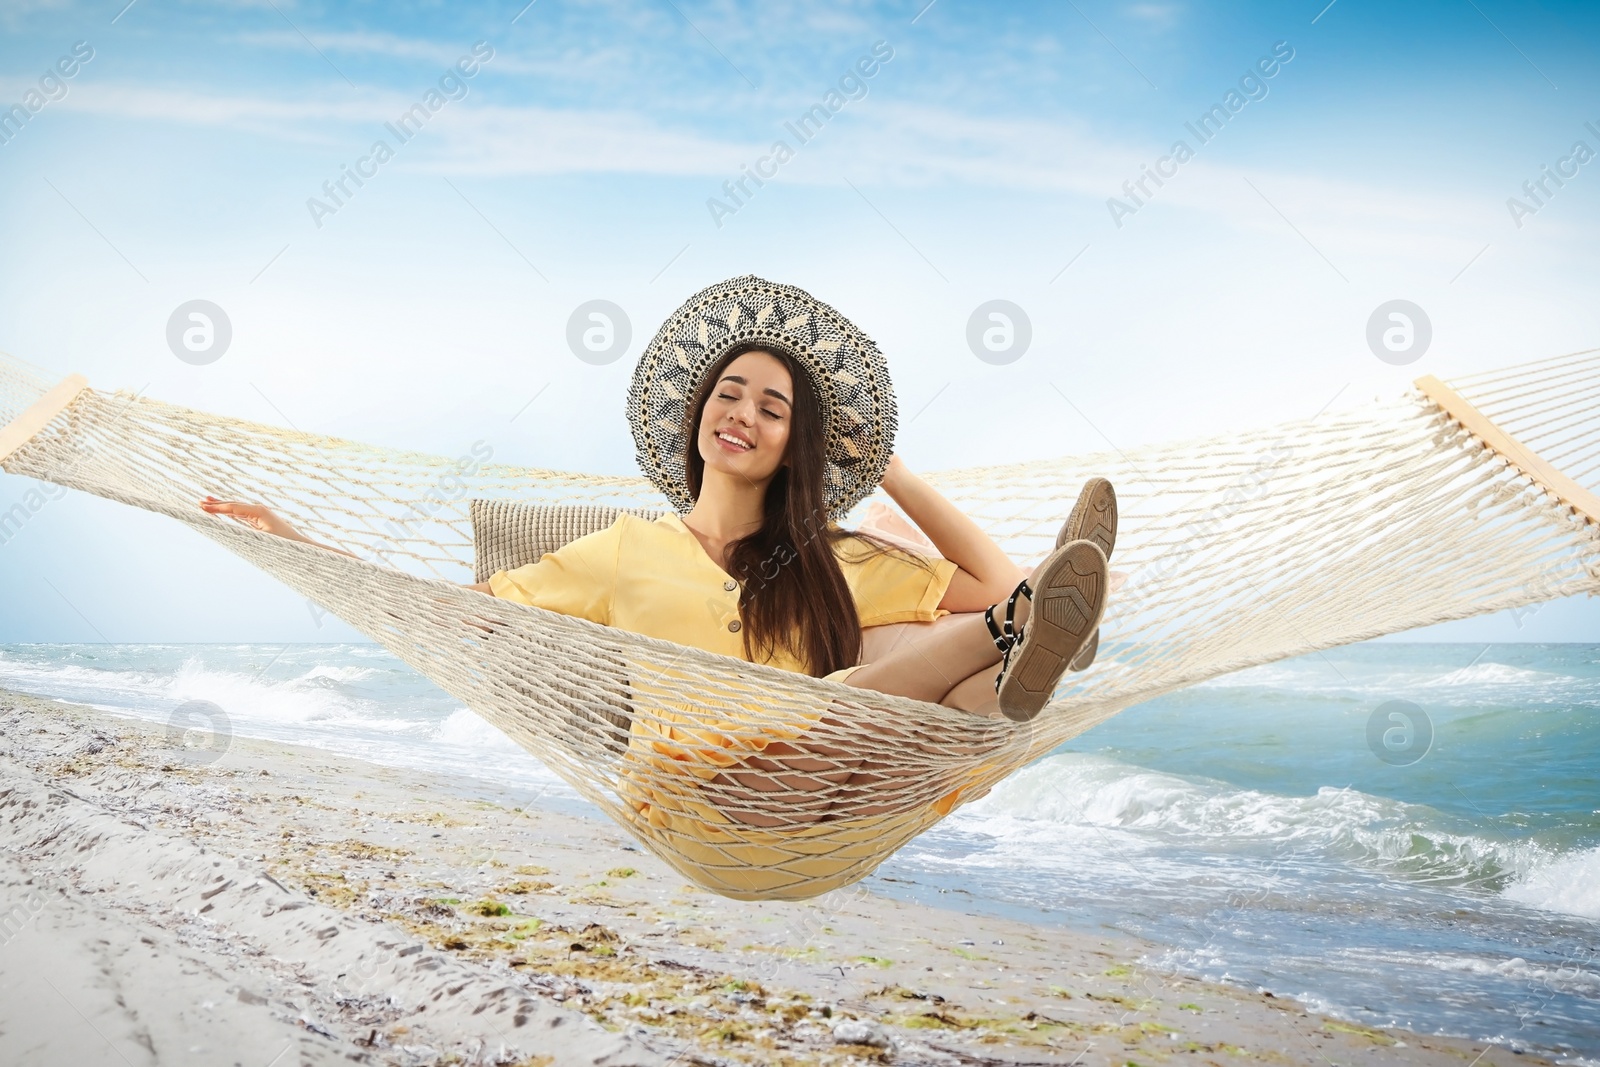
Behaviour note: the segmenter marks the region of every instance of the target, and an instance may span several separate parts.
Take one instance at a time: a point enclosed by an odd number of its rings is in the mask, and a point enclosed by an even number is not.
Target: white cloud
[[[236,34],[232,39],[243,44],[304,50],[308,39],[318,50],[334,53],[373,54],[408,59],[422,59],[446,66],[454,63],[464,48],[431,40],[400,37],[396,34],[369,31],[338,33],[308,32],[305,37],[290,28],[280,31],[265,31]]]
[[[536,107],[473,106],[471,97],[450,103],[428,123],[428,169],[489,175],[606,172],[724,175],[750,155],[748,146],[668,130],[640,116],[622,112],[564,110]],[[242,129],[303,143],[365,145],[364,135],[384,136],[383,123],[392,121],[418,101],[421,95],[367,91],[357,99],[340,98],[348,94],[293,99],[218,95],[99,82],[85,86],[60,104],[65,108],[124,119]]]
[[[150,88],[135,84],[90,81],[78,87],[58,105],[63,109],[138,121],[236,129],[298,143],[335,144],[349,139],[339,128],[359,124],[377,127],[412,104],[395,94],[366,94],[360,99],[311,97],[294,99],[200,93],[181,89]]]
[[[231,40],[247,45],[309,53],[307,41],[319,51],[330,56],[357,55],[423,61],[442,70],[471,55],[473,45],[485,40],[485,36],[464,35],[460,40],[434,40],[407,37],[385,32],[363,31],[338,33],[307,31],[304,37],[293,29],[239,33]],[[482,68],[500,73],[527,73],[566,78],[578,70],[591,65],[589,53],[557,62],[533,62],[515,56],[504,43],[495,46],[494,56]],[[612,54],[613,69],[618,56]]]
[[[759,155],[755,146],[670,130],[646,118],[623,112],[574,111],[529,107],[485,106],[461,111],[439,127],[439,150],[433,153],[428,167],[443,171],[489,175],[542,174],[596,172],[678,175],[737,176],[739,165]]]
[[[1139,144],[1107,139],[1080,122],[974,116],[939,107],[869,99],[852,104],[807,144],[800,147],[775,115],[765,134],[737,141],[675,128],[637,112],[483,104],[469,96],[437,114],[408,153],[406,165],[437,173],[488,176],[617,173],[707,177],[707,197],[781,137],[798,148],[797,159],[779,172],[779,182],[839,186],[845,177],[861,185],[916,187],[964,186],[1088,197],[1105,239],[1118,235],[1104,204],[1107,197],[1126,198],[1121,186],[1164,152],[1167,143],[1152,138]],[[1284,219],[1338,264],[1333,247],[1360,249],[1362,255],[1425,256],[1464,263],[1496,234],[1498,204],[1436,188],[1413,192],[1351,179],[1219,162],[1203,148],[1123,224],[1140,228],[1174,207],[1256,232],[1276,232],[1301,241]],[[363,147],[419,97],[371,90],[294,99],[216,95],[97,82],[80,88],[60,106],[119,118],[241,129],[300,143]]]
[[[0,20],[12,27],[19,25],[29,16],[39,11],[63,11],[72,6],[72,0],[6,0],[0,7]]]
[[[1128,5],[1124,10],[1127,15],[1158,30],[1169,30],[1178,23],[1183,9],[1180,5],[1173,3],[1162,3],[1142,2]]]

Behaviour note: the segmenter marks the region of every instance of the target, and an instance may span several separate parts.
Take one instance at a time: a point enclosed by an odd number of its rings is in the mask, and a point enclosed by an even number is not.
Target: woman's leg
[[[947,617],[917,640],[903,641],[881,658],[865,664],[849,677],[847,684],[934,703],[943,703],[947,695],[965,680],[999,663],[1002,657],[992,638],[982,615],[973,613]],[[1018,597],[1014,613],[1015,623],[1019,628],[1027,622],[1029,604],[1026,598]]]
[[[1003,717],[999,706],[995,684],[1001,668],[998,663],[993,666],[978,672],[959,683],[947,694],[942,703],[946,706],[989,718]]]
[[[981,613],[956,613],[928,622],[887,624],[863,630],[863,662],[869,663],[882,660],[895,653],[917,648],[925,658],[930,657],[930,651],[922,646],[929,637],[943,627],[958,623],[963,618],[981,618]],[[989,717],[999,717],[1000,713],[995,695],[995,683],[1000,667],[998,656],[994,664],[954,684],[941,702],[946,706]]]
[[[1094,542],[1081,538],[1061,545],[1036,568],[1030,579],[1032,597],[1012,599],[1005,610],[1014,612],[1015,631],[1026,636],[1004,643],[1012,649],[1003,656],[1013,667],[1001,676],[994,668],[1003,659],[987,617],[974,615],[945,620],[944,624],[930,629],[922,639],[898,642],[887,654],[855,670],[848,680],[851,685],[988,715],[997,708],[1014,721],[1028,722],[1046,706],[1061,676],[1093,637],[1109,590],[1105,555]],[[1000,682],[997,698],[992,702],[981,686],[985,679]],[[1036,607],[1041,616],[1030,625],[1029,616]]]

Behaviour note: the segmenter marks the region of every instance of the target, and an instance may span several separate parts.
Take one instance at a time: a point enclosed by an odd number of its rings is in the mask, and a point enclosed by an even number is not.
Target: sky
[[[843,309],[884,348],[908,422],[896,446],[912,467],[929,470],[1109,450],[1269,424],[1397,394],[1423,373],[1445,378],[1599,346],[1595,257],[1600,160],[1533,205],[1522,189],[1584,140],[1600,149],[1600,7],[1496,0],[1403,3],[968,2],[752,3],[705,0],[393,4],[167,0],[0,2],[0,105],[39,103],[19,127],[0,126],[0,349],[59,375],[249,419],[452,456],[489,440],[497,461],[620,474],[635,471],[620,409],[634,357],[663,318],[703,285],[744,272],[796,284]],[[0,547],[0,641],[317,641],[355,636],[219,548],[168,521],[75,493],[51,502]],[[1600,599],[1414,630],[1409,639],[1600,641]],[[1380,361],[1366,339],[1370,316],[1393,299],[1414,303],[1432,326],[1428,351],[1407,366]],[[574,358],[568,320],[593,299],[614,303],[630,322],[633,346],[604,366]],[[221,307],[232,329],[227,351],[210,363],[178,359],[167,333],[174,312],[195,299]],[[981,359],[968,342],[969,319],[993,299],[1019,306],[1032,326],[1028,349],[1009,363]],[[34,485],[0,474],[0,513]],[[798,124],[819,103],[831,117]]]

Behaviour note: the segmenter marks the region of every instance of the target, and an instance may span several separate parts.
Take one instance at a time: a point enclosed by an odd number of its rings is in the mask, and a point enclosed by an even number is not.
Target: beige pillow
[[[513,569],[539,560],[545,553],[555,551],[571,541],[609,527],[623,510],[652,521],[662,513],[657,511],[596,505],[543,505],[512,501],[475,499],[470,502],[470,515],[473,527],[475,556],[475,582],[485,582],[496,572]]]

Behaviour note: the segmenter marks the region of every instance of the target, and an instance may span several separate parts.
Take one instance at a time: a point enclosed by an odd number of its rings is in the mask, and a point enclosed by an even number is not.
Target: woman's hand
[[[199,503],[200,508],[210,514],[225,516],[259,531],[308,544],[359,559],[355,554],[337,546],[323,544],[303,535],[290,524],[264,505],[238,501],[224,501],[212,496],[208,496]],[[493,596],[493,592],[489,582],[464,585],[465,587]]]
[[[226,516],[242,524],[262,532],[311,545],[356,558],[355,554],[337,546],[323,544],[303,535],[285,520],[263,505],[238,501],[224,501],[208,495],[199,505],[206,513]]]
[[[211,514],[227,516],[242,524],[263,532],[293,540],[305,540],[294,527],[263,505],[236,501],[224,501],[208,495],[200,504],[201,509]]]

